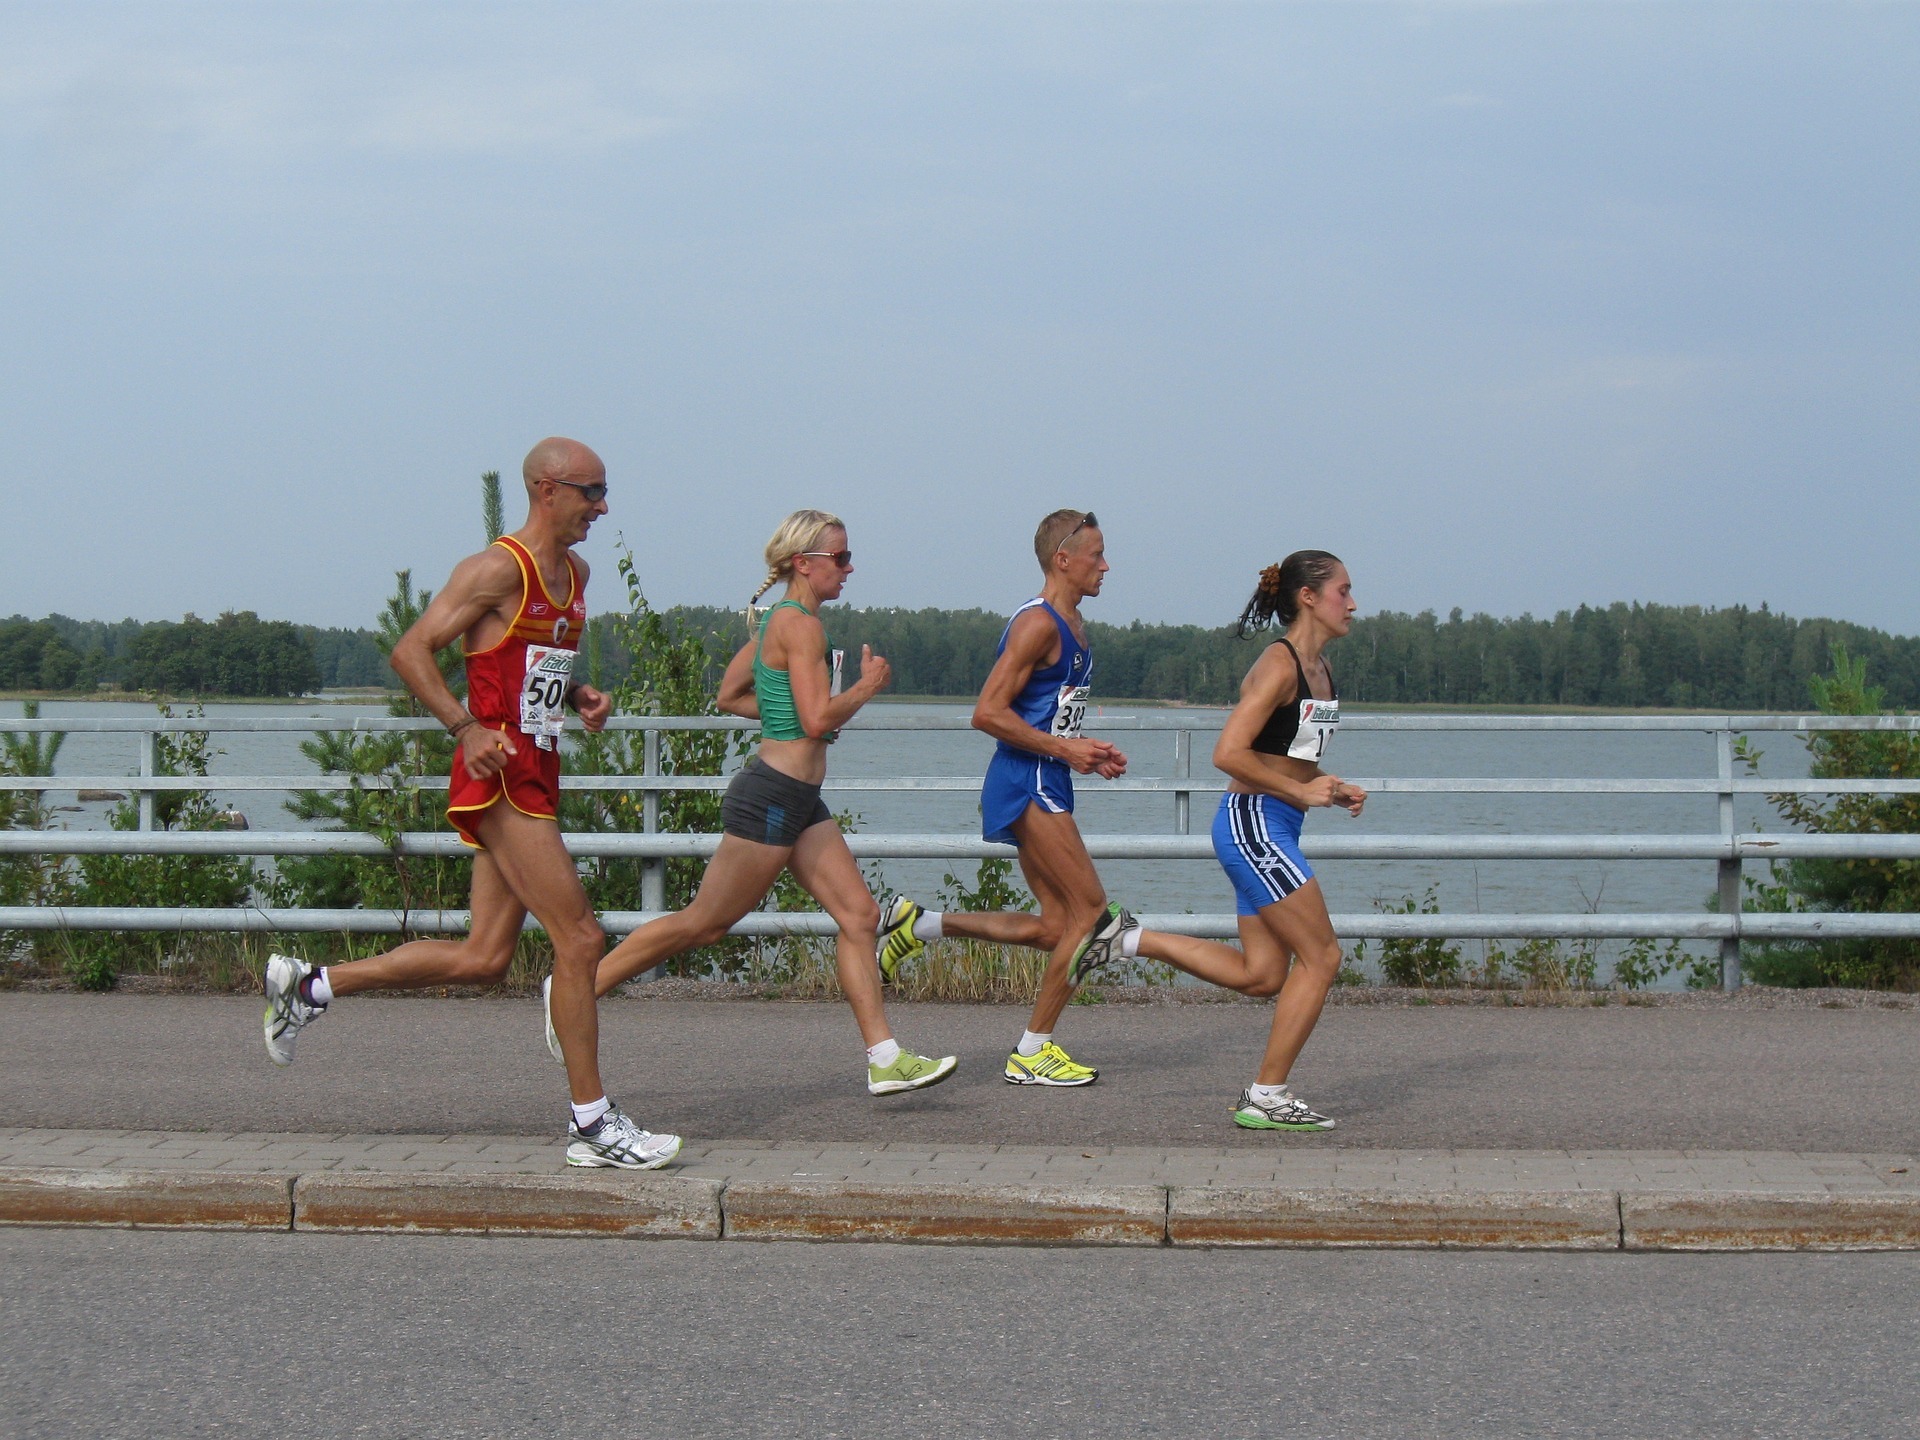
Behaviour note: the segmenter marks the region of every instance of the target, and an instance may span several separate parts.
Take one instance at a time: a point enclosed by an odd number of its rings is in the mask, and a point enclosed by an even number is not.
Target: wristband
[[[470,715],[448,728],[448,733],[452,736],[458,737],[465,728],[479,723],[476,717]]]

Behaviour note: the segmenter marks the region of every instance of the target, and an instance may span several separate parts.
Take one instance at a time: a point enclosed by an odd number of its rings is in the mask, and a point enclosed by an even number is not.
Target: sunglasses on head
[[[1063,549],[1071,539],[1083,529],[1090,527],[1098,528],[1099,523],[1093,512],[1085,512],[1082,519],[1062,537],[1056,548],[1056,552]]]
[[[803,555],[812,557],[829,558],[840,568],[845,569],[851,566],[853,554],[849,548],[833,552],[798,552]]]
[[[604,499],[608,491],[607,482],[575,482],[546,476],[556,484],[579,490],[589,504],[598,503]]]

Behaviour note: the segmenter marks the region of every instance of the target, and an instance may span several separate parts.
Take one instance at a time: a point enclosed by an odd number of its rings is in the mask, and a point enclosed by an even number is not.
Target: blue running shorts
[[[986,841],[1011,844],[1016,843],[1012,827],[1032,803],[1052,813],[1073,813],[1074,801],[1071,769],[1064,762],[1026,752],[996,747],[981,792],[982,834]]]
[[[1214,851],[1236,891],[1237,913],[1244,918],[1280,901],[1312,879],[1314,873],[1298,847],[1304,812],[1274,797],[1227,792],[1222,798],[1211,830]]]

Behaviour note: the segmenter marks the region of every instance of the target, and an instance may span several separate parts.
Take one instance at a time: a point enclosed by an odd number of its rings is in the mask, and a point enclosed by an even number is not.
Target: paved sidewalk
[[[1920,1156],[1747,1151],[1395,1150],[1341,1148],[1275,1137],[1274,1154],[1215,1148],[1108,1147],[1068,1150],[1022,1145],[788,1144],[749,1140],[689,1143],[666,1175],[726,1182],[799,1180],[944,1185],[1045,1184],[1088,1188],[1121,1185],[1447,1191],[1635,1191],[1774,1193],[1920,1193]],[[406,1175],[553,1174],[561,1168],[563,1146],[553,1137],[219,1133],[0,1128],[0,1168],[300,1174],[319,1172]]]
[[[0,1223],[90,1224],[272,1230],[1065,1245],[1352,1246],[1622,1250],[1920,1249],[1920,1166],[1912,1156],[1780,1152],[1396,1150],[1276,1145],[1272,1151],[1138,1147],[1063,1150],[1031,1146],[710,1142],[689,1146],[671,1169],[649,1173],[568,1169],[548,1137],[219,1133],[23,1129],[0,1131]]]

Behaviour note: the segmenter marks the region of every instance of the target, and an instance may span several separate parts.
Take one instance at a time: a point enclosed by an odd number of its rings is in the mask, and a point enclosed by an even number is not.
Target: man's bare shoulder
[[[518,592],[522,583],[520,564],[513,554],[503,546],[491,545],[484,550],[465,558],[456,565],[445,589],[488,598],[504,598]]]
[[[567,553],[571,562],[576,568],[583,586],[590,577],[591,571],[588,562],[575,549],[569,549]]]
[[[1008,629],[1007,653],[1046,654],[1052,647],[1057,635],[1057,629],[1049,612],[1042,606],[1034,605],[1016,614]]]

